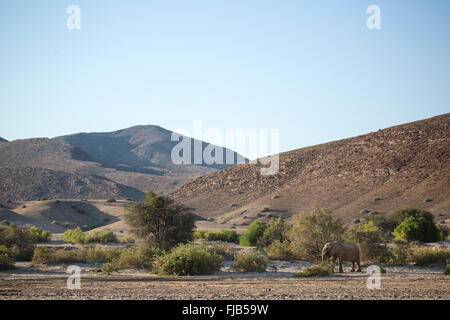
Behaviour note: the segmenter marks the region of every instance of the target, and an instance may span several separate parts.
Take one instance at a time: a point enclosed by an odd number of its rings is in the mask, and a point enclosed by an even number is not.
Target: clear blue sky
[[[96,0],[46,1],[1,0],[0,5],[0,136],[9,140],[34,137],[49,137],[78,132],[111,131],[139,124],[154,124],[173,130],[180,128],[192,130],[194,120],[202,120],[204,128],[279,128],[281,151],[362,134],[390,126],[450,112],[450,1],[446,0],[328,0],[316,1],[286,0],[120,0],[114,1]],[[382,30],[371,31],[366,28],[367,8],[371,3],[381,7]],[[68,30],[66,9],[71,3],[81,7],[81,30]]]

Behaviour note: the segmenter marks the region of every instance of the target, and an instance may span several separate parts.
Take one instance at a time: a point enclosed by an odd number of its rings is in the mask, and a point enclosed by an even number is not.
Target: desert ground
[[[350,266],[346,265],[344,274],[336,274],[319,278],[294,278],[293,274],[310,263],[300,261],[292,262],[271,261],[267,273],[234,273],[229,271],[226,262],[222,270],[210,276],[178,277],[159,276],[131,270],[127,270],[106,275],[98,271],[98,265],[81,265],[81,289],[67,289],[68,275],[64,266],[28,268],[27,263],[17,263],[16,269],[0,273],[0,299],[134,299],[175,299],[186,300],[193,299],[204,300],[227,299],[282,299],[286,300],[311,299],[417,299],[446,300],[450,299],[450,276],[443,274],[443,268],[421,268],[413,266],[385,267],[387,273],[381,274],[381,289],[368,289],[366,283],[369,275],[363,266],[363,273],[350,273]]]

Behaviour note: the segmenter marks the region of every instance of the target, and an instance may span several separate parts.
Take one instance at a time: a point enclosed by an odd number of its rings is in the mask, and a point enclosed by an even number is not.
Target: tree
[[[309,214],[304,213],[294,216],[295,223],[290,233],[290,238],[294,249],[299,256],[301,256],[310,261],[318,261],[320,260],[323,247],[327,242],[341,241],[344,233],[345,229],[340,219],[335,219],[331,216],[331,212],[323,208],[314,207]]]
[[[423,217],[417,217],[411,216],[405,219],[398,227],[396,227],[393,233],[396,239],[398,239],[410,242],[412,241],[429,242],[433,242],[441,240],[441,233],[432,220],[427,219]]]
[[[291,225],[284,220],[282,216],[277,217],[279,218],[271,218],[265,229],[263,234],[258,243],[258,246],[262,247],[266,247],[270,246],[273,242],[277,240],[281,242],[288,240],[290,229],[291,231]]]
[[[240,237],[240,244],[243,246],[256,246],[258,242],[263,235],[265,230],[266,230],[266,225],[265,223],[258,220],[254,220],[248,228]]]
[[[176,203],[171,199],[165,196],[161,196],[149,191],[146,196],[144,202],[137,202],[130,204],[127,208],[127,212],[125,215],[125,221],[130,227],[132,232],[136,237],[141,238],[150,245],[158,247],[162,249],[168,249],[180,243],[185,243],[193,239],[193,231],[195,227],[195,219],[193,214],[184,206]]]

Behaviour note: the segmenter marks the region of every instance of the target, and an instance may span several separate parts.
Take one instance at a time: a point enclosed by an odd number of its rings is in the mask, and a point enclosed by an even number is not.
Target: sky
[[[167,129],[194,132],[194,121],[201,121],[204,130],[253,129],[279,129],[279,151],[290,150],[367,133],[391,126],[450,112],[450,0],[345,0],[140,0],[69,0],[1,0],[0,5],[0,136],[9,140],[37,137],[53,137],[72,133],[113,131],[137,125],[158,125]],[[365,11],[370,4],[380,7],[381,30],[368,30],[366,22],[370,15]],[[67,19],[71,16],[66,11],[71,4],[80,7],[80,29],[67,29]]]

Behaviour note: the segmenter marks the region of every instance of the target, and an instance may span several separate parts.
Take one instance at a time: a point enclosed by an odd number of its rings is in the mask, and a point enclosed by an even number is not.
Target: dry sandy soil
[[[309,263],[302,262],[270,262],[278,268],[269,268],[269,272],[258,274],[240,274],[229,272],[226,265],[221,271],[211,276],[191,277],[163,277],[130,270],[109,275],[94,272],[93,266],[82,265],[81,290],[69,290],[66,286],[68,275],[62,267],[28,268],[25,263],[19,263],[15,270],[0,273],[0,299],[164,299],[194,299],[205,300],[228,299],[418,299],[450,299],[450,276],[443,274],[443,268],[421,268],[409,266],[397,267],[386,267],[387,273],[382,274],[381,290],[367,289],[366,284],[369,275],[365,273],[350,273],[347,265],[345,274],[336,274],[321,278],[294,278],[293,274]]]

